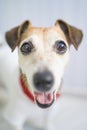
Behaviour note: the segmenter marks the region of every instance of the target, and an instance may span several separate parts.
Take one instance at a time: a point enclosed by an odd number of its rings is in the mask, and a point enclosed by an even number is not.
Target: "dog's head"
[[[18,52],[19,60],[19,64],[23,74],[25,75],[29,86],[30,91],[31,91],[35,98],[36,102],[40,107],[45,108],[51,106],[55,99],[55,96],[56,94],[59,90],[63,74],[68,62],[69,58],[70,45],[73,44],[76,50],[78,47],[79,46],[82,39],[83,34],[82,34],[81,30],[78,29],[72,26],[61,20],[58,20],[53,27],[43,28],[39,28],[32,26],[32,25],[29,21],[25,21],[24,23],[19,26],[14,28],[6,33],[6,38],[8,45],[12,48],[12,52],[14,50],[17,45],[18,47]]]

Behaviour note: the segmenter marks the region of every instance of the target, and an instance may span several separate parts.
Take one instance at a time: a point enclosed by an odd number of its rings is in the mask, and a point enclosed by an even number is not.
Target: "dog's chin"
[[[35,99],[36,103],[39,107],[44,109],[49,107],[54,103],[55,99],[55,92],[49,92],[51,93],[42,92],[40,93],[38,92],[33,93],[35,94]]]

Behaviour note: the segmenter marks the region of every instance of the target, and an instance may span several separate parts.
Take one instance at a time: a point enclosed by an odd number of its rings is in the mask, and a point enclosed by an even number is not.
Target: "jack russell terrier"
[[[54,26],[46,28],[39,27],[35,27],[28,21],[23,22],[22,24],[14,28],[7,32],[6,33],[6,40],[10,48],[5,46],[4,50],[2,46],[0,49],[0,88],[5,86],[6,96],[7,94],[7,99],[1,110],[0,117],[3,121],[3,123],[0,123],[0,130],[21,130],[23,129],[23,125],[27,119],[29,123],[37,128],[41,128],[45,130],[54,130],[58,129],[58,127],[56,123],[55,125],[55,121],[58,117],[59,101],[60,100],[56,101],[59,96],[60,96],[60,92],[62,81],[63,74],[66,67],[68,63],[70,50],[70,45],[72,44],[75,48],[77,50],[81,42],[83,36],[82,31],[76,28],[61,20],[57,20]],[[9,52],[11,47],[13,53]],[[18,47],[18,49],[14,48]]]

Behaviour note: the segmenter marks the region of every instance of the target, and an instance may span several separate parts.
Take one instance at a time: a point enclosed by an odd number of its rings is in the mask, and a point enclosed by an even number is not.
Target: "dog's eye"
[[[27,42],[25,42],[21,47],[20,49],[21,51],[24,55],[28,55],[30,52],[31,54],[31,52],[34,47],[31,41]]]
[[[67,47],[64,41],[56,41],[54,47],[57,53],[62,54],[64,54],[66,52],[67,48]]]

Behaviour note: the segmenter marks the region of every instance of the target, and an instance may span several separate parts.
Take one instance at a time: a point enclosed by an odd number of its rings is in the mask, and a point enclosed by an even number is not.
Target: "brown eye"
[[[67,48],[67,47],[64,41],[56,41],[54,47],[57,53],[60,54],[64,54],[66,52]]]
[[[26,42],[24,43],[23,44],[20,49],[22,53],[22,54],[27,55],[31,53],[33,48],[35,47],[33,46],[32,42]]]

